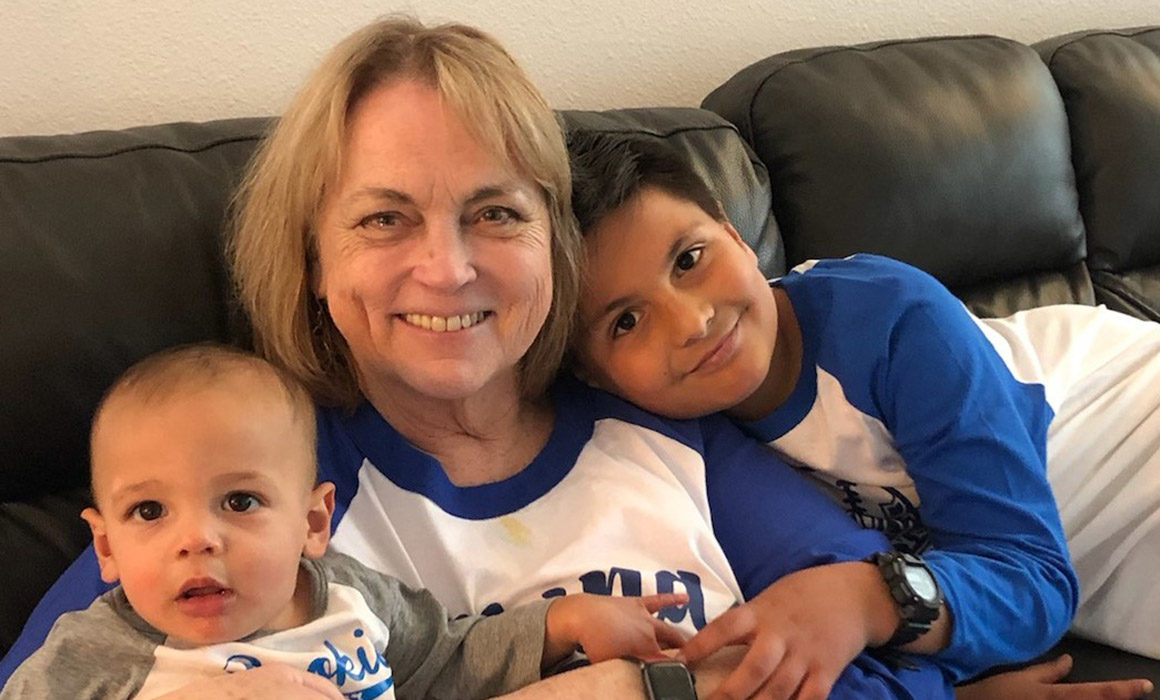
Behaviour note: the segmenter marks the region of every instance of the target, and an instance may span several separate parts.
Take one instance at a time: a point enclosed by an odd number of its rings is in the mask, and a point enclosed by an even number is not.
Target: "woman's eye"
[[[158,501],[144,501],[135,505],[130,511],[130,516],[147,522],[156,520],[164,514],[164,507]]]
[[[616,318],[613,325],[613,338],[617,337],[633,330],[636,326],[639,320],[639,313],[634,311],[626,311]]]
[[[401,221],[401,217],[399,213],[395,212],[378,212],[363,218],[359,223],[359,227],[381,229],[390,228],[399,225]]]
[[[688,270],[695,266],[699,261],[704,251],[704,247],[696,247],[684,251],[678,255],[675,261],[675,265],[678,270],[683,272]]]
[[[519,220],[519,215],[511,208],[499,206],[492,206],[484,209],[480,214],[480,220],[491,223],[509,223]]]
[[[253,494],[244,492],[235,492],[226,496],[224,503],[225,507],[231,511],[239,513],[249,512],[256,509],[261,506],[261,502],[259,498]]]

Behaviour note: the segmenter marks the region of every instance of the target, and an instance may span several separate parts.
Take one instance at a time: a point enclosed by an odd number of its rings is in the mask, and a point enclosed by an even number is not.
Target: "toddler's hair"
[[[101,399],[94,414],[90,436],[90,446],[100,428],[102,414],[112,401],[131,398],[144,404],[160,403],[188,392],[194,388],[208,385],[240,372],[249,374],[259,386],[266,385],[281,393],[295,421],[300,424],[312,452],[316,451],[316,428],[314,402],[304,386],[291,374],[253,354],[234,347],[216,343],[200,343],[173,347],[150,355],[133,365],[114,382]]]

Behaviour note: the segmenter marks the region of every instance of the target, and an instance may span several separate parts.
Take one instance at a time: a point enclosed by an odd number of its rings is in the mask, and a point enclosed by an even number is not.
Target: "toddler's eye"
[[[144,501],[133,506],[130,512],[130,516],[145,521],[151,521],[156,520],[164,514],[164,507],[158,501]]]
[[[634,311],[626,311],[616,318],[613,325],[613,336],[617,337],[634,329],[638,323],[639,317],[639,313]]]
[[[234,492],[226,496],[224,504],[230,511],[241,513],[248,512],[256,509],[261,506],[261,502],[258,497],[253,494],[244,492]]]
[[[682,252],[678,255],[675,261],[676,268],[681,271],[686,271],[695,266],[700,259],[704,251],[703,247],[695,247]]]

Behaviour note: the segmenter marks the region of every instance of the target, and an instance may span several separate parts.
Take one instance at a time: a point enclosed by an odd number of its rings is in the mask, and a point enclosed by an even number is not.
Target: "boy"
[[[484,697],[507,691],[539,679],[541,671],[571,655],[579,643],[595,659],[655,655],[662,646],[680,646],[681,634],[649,613],[685,601],[686,595],[668,594],[634,599],[576,595],[518,608],[495,617],[449,620],[430,593],[411,589],[344,556],[326,553],[334,504],[333,484],[315,484],[315,421],[312,400],[292,379],[256,357],[220,346],[192,346],[158,354],[134,366],[113,386],[97,410],[91,436],[93,507],[81,514],[91,528],[103,580],[121,583],[87,609],[61,618],[43,648],[25,662],[6,685],[1,697],[151,698],[225,673],[284,663],[301,671],[300,680],[324,697],[392,698],[426,696]]]
[[[947,604],[903,639],[908,650],[933,652],[960,681],[996,664],[1027,659],[1047,649],[1067,628],[1077,604],[1077,581],[1068,561],[1068,543],[1085,589],[1076,629],[1101,641],[1160,659],[1154,621],[1160,611],[1160,586],[1150,571],[1160,546],[1160,326],[1097,308],[1049,306],[999,320],[977,320],[935,279],[904,264],[869,255],[805,264],[771,284],[763,279],[755,259],[705,184],[681,159],[656,140],[592,134],[573,138],[574,208],[585,235],[587,269],[573,348],[579,373],[590,382],[665,416],[692,417],[722,410],[792,463],[811,471],[860,523],[884,531],[908,560],[934,574]],[[1069,527],[1066,543],[1055,499]],[[1107,494],[1088,481],[1113,485]]]

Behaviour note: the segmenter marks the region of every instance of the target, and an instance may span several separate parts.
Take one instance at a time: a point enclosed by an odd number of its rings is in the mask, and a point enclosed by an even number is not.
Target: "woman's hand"
[[[346,700],[332,682],[319,676],[284,664],[272,663],[255,669],[238,672],[198,681],[163,696],[157,700]]]
[[[1014,697],[1023,700],[1135,700],[1153,691],[1153,684],[1145,679],[1137,679],[1068,684],[1059,682],[1070,672],[1073,660],[1070,655],[1065,654],[1053,660],[1033,665],[1014,671],[998,674],[973,683],[956,688],[956,700],[1007,700]]]
[[[659,655],[662,649],[679,647],[685,642],[685,636],[680,629],[656,618],[654,613],[664,608],[689,602],[687,594],[672,593],[637,597],[619,597],[584,594],[569,595],[555,600],[549,608],[547,615],[543,667],[550,667],[574,651],[577,645],[582,646],[590,661],[597,662],[625,657],[649,658]]]
[[[717,617],[686,643],[677,656],[693,664],[729,644],[745,644],[749,648],[742,661],[711,695],[709,700],[729,700],[756,697],[772,700],[824,700],[842,671],[866,646],[886,642],[898,624],[898,614],[881,577],[873,565],[862,562],[847,562],[807,568],[779,579],[752,600]]]

